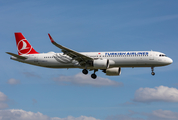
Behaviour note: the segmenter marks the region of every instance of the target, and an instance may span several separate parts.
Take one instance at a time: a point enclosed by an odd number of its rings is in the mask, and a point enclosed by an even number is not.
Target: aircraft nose
[[[169,57],[167,61],[169,65],[170,64],[173,63],[173,60],[170,58]]]

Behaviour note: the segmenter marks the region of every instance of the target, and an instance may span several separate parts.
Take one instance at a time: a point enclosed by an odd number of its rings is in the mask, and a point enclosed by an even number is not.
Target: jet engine
[[[96,59],[98,60],[94,60],[93,63],[93,67],[96,69],[105,69],[109,68],[109,60],[107,59]]]
[[[119,76],[121,73],[121,68],[120,67],[116,68],[117,67],[113,68],[109,68],[103,71],[104,73],[105,71],[106,75],[111,76]]]

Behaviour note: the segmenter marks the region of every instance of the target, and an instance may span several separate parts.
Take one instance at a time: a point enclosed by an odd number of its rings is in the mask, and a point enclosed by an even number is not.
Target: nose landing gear
[[[152,70],[151,74],[154,76],[155,75],[154,68],[155,67],[151,67],[151,72]]]

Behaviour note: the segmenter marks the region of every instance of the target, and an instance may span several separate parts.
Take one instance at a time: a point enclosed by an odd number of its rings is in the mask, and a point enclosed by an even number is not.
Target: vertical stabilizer
[[[20,33],[15,33],[16,42],[18,53],[19,55],[28,54],[39,54],[39,53],[35,51],[35,50],[30,44],[27,40],[22,34],[23,33],[18,32]]]

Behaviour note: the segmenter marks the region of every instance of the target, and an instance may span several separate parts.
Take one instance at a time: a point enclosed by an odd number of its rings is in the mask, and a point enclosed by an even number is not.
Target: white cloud
[[[81,116],[76,118],[71,116],[69,116],[65,118],[54,117],[52,118],[39,112],[36,113],[32,112],[29,111],[29,112],[19,109],[12,109],[8,110],[0,110],[0,120],[100,120],[93,117]]]
[[[72,116],[68,116],[67,118],[58,118],[54,117],[56,118],[52,118],[49,120],[100,120],[93,117],[81,116],[76,118]]]
[[[154,102],[158,101],[171,102],[178,102],[178,89],[174,88],[170,88],[165,86],[158,86],[160,87],[150,88],[140,88],[135,92],[134,101],[139,102]]]
[[[1,102],[0,103],[0,109],[3,109],[8,108],[8,104]]]
[[[50,118],[48,116],[44,115],[43,114],[39,112],[35,113],[31,112],[27,112],[23,110],[13,109],[9,110],[0,110],[0,120],[49,120]]]
[[[7,101],[7,97],[4,93],[0,92],[0,109],[4,109],[8,107],[8,106],[5,102]]]
[[[109,116],[104,120],[145,120],[143,118],[133,117],[129,115],[116,115],[114,116]]]
[[[71,85],[69,84],[75,85],[79,85],[83,86],[84,85],[99,86],[119,86],[124,85],[120,82],[113,81],[111,80],[106,78],[98,77],[95,79],[93,79],[89,76],[91,75],[85,75],[81,73],[78,74],[74,76],[60,76],[60,77],[53,79],[56,81],[60,84],[63,85]]]
[[[13,78],[12,78],[8,80],[7,83],[13,85],[20,84],[20,80],[17,80]]]
[[[115,115],[109,116],[104,120],[178,120],[178,112],[173,112],[169,110],[165,110],[159,109],[161,110],[155,110],[150,113],[143,113],[145,112],[140,113],[132,111],[128,114],[127,114],[123,115],[125,114]],[[136,117],[136,116],[140,116],[141,117]]]
[[[156,110],[154,111],[150,114],[148,116],[150,120],[152,119],[155,120],[166,120],[164,119],[169,120],[178,120],[178,112],[173,112],[169,110],[165,110],[159,109],[161,110]]]
[[[4,93],[0,92],[0,102],[3,102],[7,100],[7,97]]]

